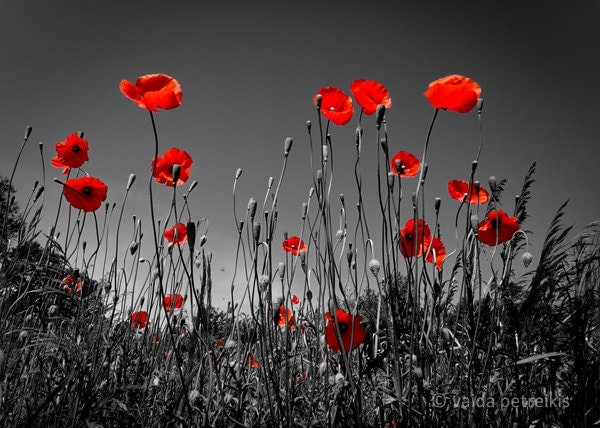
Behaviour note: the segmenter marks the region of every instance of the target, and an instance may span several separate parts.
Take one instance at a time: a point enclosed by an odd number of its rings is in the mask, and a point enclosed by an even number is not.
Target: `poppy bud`
[[[281,261],[278,265],[278,267],[280,279],[283,279],[285,274],[285,264],[282,262]]]
[[[315,104],[317,109],[320,109],[322,102],[322,96],[321,94],[317,94],[315,97]]]
[[[259,239],[260,239],[261,225],[259,222],[254,222],[253,225],[253,236],[255,243],[258,243]]]
[[[327,369],[327,364],[324,360],[323,362],[319,364],[319,370],[318,368],[319,373],[321,376],[324,375]]]
[[[248,204],[248,208],[250,219],[252,220],[254,219],[257,207],[257,202],[252,196],[249,200]]]
[[[352,261],[353,257],[353,252],[352,250],[348,250],[346,254],[347,256],[347,260],[349,265]]]
[[[198,183],[195,179],[191,184],[188,190],[188,194],[192,192],[191,191],[198,185]]]
[[[326,162],[328,161],[328,147],[327,145],[323,145],[322,148],[322,153],[323,161]]]
[[[385,106],[381,104],[378,104],[376,114],[376,123],[378,128],[380,127],[383,121],[385,113]]]
[[[206,235],[202,235],[200,239],[199,246],[200,244],[200,248],[201,247],[206,243],[207,239]]]
[[[306,122],[306,126],[309,132],[311,129],[311,127],[312,125],[310,120],[307,120]]]
[[[306,217],[308,208],[308,204],[306,203],[302,203],[301,214],[302,212],[302,219],[304,220]]]
[[[478,195],[480,191],[480,182],[478,181],[474,181],[473,183],[474,189],[474,193]]]
[[[521,196],[519,195],[515,195],[515,205],[518,205],[519,201]]]
[[[436,213],[438,213],[441,205],[441,198],[437,197],[435,199],[434,206]]]
[[[389,191],[393,191],[394,183],[394,179],[395,175],[393,172],[389,172],[387,176],[388,188],[391,190]]]
[[[472,172],[476,172],[475,171],[478,165],[478,161],[476,160],[475,159],[472,163]]]
[[[271,189],[273,185],[274,179],[273,177],[269,177],[268,184],[268,189]]]
[[[306,296],[309,301],[311,301],[313,296],[313,294],[311,290],[307,290],[306,292]]]
[[[84,133],[83,131],[79,131],[78,134],[79,138],[83,138],[84,137]]]
[[[140,307],[143,306],[143,305],[145,301],[145,296],[142,296],[140,300]]]
[[[44,192],[45,188],[43,185],[39,187],[37,192],[34,198],[34,202],[36,202],[42,194]]]
[[[320,182],[322,181],[323,177],[323,173],[321,169],[317,170],[317,181]]]
[[[306,260],[306,250],[303,248],[299,250],[298,254],[300,257],[301,261],[301,265],[304,266],[305,266]]]
[[[40,152],[43,152],[44,143],[43,142],[39,142],[38,145]]]
[[[528,267],[532,261],[533,259],[533,255],[529,252],[527,251],[522,254],[522,261],[525,267]]]
[[[345,379],[343,374],[339,372],[335,375],[334,380],[336,384],[338,384],[343,382],[344,380]]]
[[[195,243],[196,235],[196,224],[193,222],[188,222],[186,226],[188,245],[191,251],[193,251]]]
[[[242,169],[240,168],[239,167],[236,171],[235,178],[236,180],[240,177],[242,173]]]
[[[126,190],[130,190],[131,187],[135,181],[136,177],[136,175],[132,173],[129,176],[126,188]]]
[[[138,244],[137,242],[133,242],[130,244],[129,251],[130,249],[130,254],[133,255],[135,254],[138,248]]]
[[[492,193],[495,194],[497,190],[497,180],[495,176],[490,176],[488,180],[489,186]]]
[[[379,269],[381,269],[381,263],[379,263],[379,261],[375,259],[371,259],[371,260],[369,263],[369,269],[370,269],[372,274],[377,278],[377,277],[379,274]]]
[[[477,231],[479,226],[479,219],[477,215],[476,214],[472,214],[470,220],[471,228],[475,231]]]
[[[311,187],[309,190],[309,197],[310,199],[313,195],[315,190],[314,191],[314,187]]]
[[[181,166],[178,164],[173,164],[171,172],[172,173],[173,181],[173,186],[177,186],[176,185],[179,179],[181,171]]]
[[[258,279],[258,283],[260,291],[264,292],[267,288],[270,282],[270,278],[266,275],[260,275]]]
[[[242,220],[238,222],[238,233],[241,233],[242,229],[243,231],[244,221]]]
[[[293,139],[288,137],[289,138],[286,138],[284,146],[284,156],[288,156],[289,152],[291,149],[293,143]]]
[[[387,156],[389,152],[388,153],[389,146],[388,148],[388,143],[386,138],[381,138],[380,143],[383,151],[386,156]]]
[[[477,110],[477,114],[480,115],[481,115],[483,104],[483,99],[481,98],[479,98],[476,105]]]
[[[24,139],[27,140],[31,134],[32,130],[32,128],[31,126],[27,126],[25,130]]]
[[[428,164],[424,162],[422,172],[422,177],[421,182],[423,183],[425,181],[428,170]]]
[[[417,202],[417,197],[416,193],[412,193],[411,197],[412,201],[412,204],[413,208],[416,208]]]

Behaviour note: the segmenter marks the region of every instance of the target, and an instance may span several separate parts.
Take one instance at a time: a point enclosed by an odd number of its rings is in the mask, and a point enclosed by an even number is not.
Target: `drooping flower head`
[[[57,156],[53,157],[51,161],[52,166],[59,168],[63,168],[63,174],[67,174],[70,170],[70,168],[80,168],[85,162],[89,160],[88,155],[88,141],[78,136],[78,134],[74,132],[66,138],[66,140],[55,144]]]
[[[290,329],[294,329],[296,326],[295,319],[293,313],[291,309],[281,305],[275,315],[275,323],[280,327],[286,327],[286,326]]]
[[[420,162],[414,155],[409,152],[404,151],[400,151],[391,158],[390,163],[391,171],[395,174],[401,177],[412,177],[416,176],[418,171],[420,167]]]
[[[179,176],[176,185],[179,186],[185,183],[189,179],[191,167],[193,163],[193,161],[189,154],[184,150],[176,148],[171,148],[164,152],[162,157],[158,157],[152,161],[151,166],[153,169],[153,176],[156,181],[160,183],[164,183],[168,186],[173,186],[174,181],[173,168],[174,165],[179,165]]]
[[[291,236],[286,239],[282,242],[282,246],[285,251],[290,253],[293,255],[297,256],[301,250],[306,250],[306,245],[299,237],[295,236]]]
[[[428,88],[424,95],[427,98],[434,108],[448,110],[460,113],[466,113],[473,109],[481,95],[481,87],[473,80],[464,76],[454,74],[441,78],[430,83]]]
[[[437,237],[433,237],[433,238],[430,242],[431,246],[428,250],[426,261],[428,263],[435,263],[437,270],[441,271],[443,262],[446,256],[446,250],[442,240]]]
[[[379,104],[383,105],[387,109],[391,108],[392,102],[387,89],[384,85],[374,80],[358,79],[351,83],[350,88],[358,105],[363,109],[364,114],[371,115],[375,113]]]
[[[169,229],[164,231],[164,236],[167,241],[172,243],[175,245],[181,245],[187,241],[187,229],[186,225],[181,222]]]
[[[347,352],[357,348],[365,339],[366,333],[364,329],[361,325],[362,317],[358,315],[353,315],[340,309],[336,309],[337,325],[341,337],[343,349]],[[325,339],[328,346],[333,350],[337,352],[341,352],[341,347],[336,334],[336,321],[334,317],[331,313],[327,312],[325,316],[327,323],[325,330]]]
[[[167,311],[174,310],[180,310],[183,304],[183,296],[180,294],[170,294],[165,296],[163,303],[164,306]]]
[[[410,257],[421,256],[428,247],[431,237],[430,229],[426,222],[422,219],[417,219],[416,223],[413,219],[409,219],[405,224],[404,228],[400,232],[401,241],[400,243],[402,255],[406,258]]]
[[[466,202],[472,204],[484,204],[488,202],[489,198],[489,193],[482,187],[473,183],[469,187],[469,182],[464,180],[455,179],[448,182],[448,190],[450,197],[460,202]]]
[[[122,80],[120,84],[120,89],[123,94],[137,104],[140,108],[157,113],[159,108],[167,110],[173,109],[181,105],[182,99],[182,90],[178,81],[172,77],[161,73],[155,74],[145,75],[138,78],[134,84],[126,80]]]
[[[130,318],[131,324],[132,327],[136,329],[142,329],[146,327],[148,323],[148,315],[147,311],[137,311],[139,312],[134,312],[132,313]]]
[[[320,110],[324,117],[339,126],[347,124],[351,120],[354,110],[351,97],[338,88],[329,86],[319,89],[313,99],[314,105],[318,104],[318,99],[317,95],[321,96]]]
[[[86,212],[91,212],[95,211],[101,206],[102,202],[106,200],[108,187],[105,183],[98,179],[93,177],[88,177],[83,177],[70,179],[65,182],[63,186],[63,193],[68,202],[75,208],[84,210]]]
[[[514,233],[519,230],[519,226],[517,217],[507,215],[503,210],[499,209],[488,212],[485,219],[479,224],[477,238],[483,243],[490,246],[494,246],[511,240]]]

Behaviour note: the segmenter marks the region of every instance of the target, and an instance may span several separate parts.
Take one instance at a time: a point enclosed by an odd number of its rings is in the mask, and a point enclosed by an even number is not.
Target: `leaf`
[[[525,364],[533,362],[542,359],[555,357],[567,355],[565,353],[559,352],[549,352],[547,353],[534,355],[520,360],[515,363],[518,365]]]

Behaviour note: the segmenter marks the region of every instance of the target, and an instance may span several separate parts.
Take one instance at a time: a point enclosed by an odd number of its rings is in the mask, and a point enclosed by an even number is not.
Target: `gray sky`
[[[280,199],[279,238],[286,229],[293,235],[300,229],[300,206],[311,187],[305,120],[317,121],[311,98],[320,87],[331,85],[350,93],[349,84],[357,77],[378,80],[388,87],[394,105],[386,116],[392,153],[406,149],[419,157],[433,109],[422,95],[430,81],[452,73],[467,75],[481,84],[484,101],[484,145],[477,177],[487,186],[488,175],[511,179],[503,200],[506,211],[513,212],[513,199],[531,162],[539,161],[530,209],[531,218],[525,228],[533,231],[532,244],[540,244],[559,204],[570,198],[566,223],[575,223],[577,230],[600,217],[600,203],[597,197],[600,124],[600,1],[521,2],[439,1],[314,2],[154,1],[0,1],[0,107],[1,175],[10,175],[26,125],[34,126],[31,143],[25,150],[15,181],[21,199],[26,197],[34,181],[43,179],[37,141],[45,142],[48,225],[54,217],[61,188],[51,181],[62,174],[50,166],[55,144],[74,131],[83,131],[91,146],[85,170],[109,184],[109,202],[121,202],[129,173],[138,177],[128,203],[122,242],[128,242],[133,213],[148,225],[147,183],[154,142],[148,114],[121,95],[118,86],[121,79],[135,80],[140,75],[160,72],[175,76],[184,88],[182,107],[156,115],[161,151],[174,146],[187,150],[194,160],[191,179],[200,182],[191,201],[195,221],[206,216],[210,223],[207,247],[213,252],[216,301],[229,292],[235,237],[231,190],[236,168],[243,168],[238,190],[238,215],[243,215],[249,196],[262,202],[269,176],[279,177],[285,137],[295,139]],[[446,195],[447,180],[468,177],[479,139],[476,115],[441,112],[432,136],[428,161],[430,166],[426,195],[442,197],[443,234],[448,237],[457,205]],[[336,166],[335,193],[353,194],[354,133],[358,114],[348,126],[331,128]],[[363,119],[366,145],[363,149],[362,172],[374,198],[375,135],[373,117]],[[158,215],[165,215],[171,197],[168,190],[156,187]],[[148,242],[152,231],[145,229]]]

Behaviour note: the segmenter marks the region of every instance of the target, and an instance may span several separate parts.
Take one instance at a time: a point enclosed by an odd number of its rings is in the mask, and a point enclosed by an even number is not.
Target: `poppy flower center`
[[[72,147],[72,151],[75,153],[77,153],[81,152],[81,148],[77,145],[73,145]]]
[[[413,234],[409,232],[407,234],[406,232],[405,239],[409,241],[413,239]]]
[[[83,187],[82,192],[84,195],[88,196],[92,194],[92,188],[88,186],[84,186],[86,187]]]
[[[500,223],[495,219],[494,219],[490,221],[491,226],[495,229],[499,229],[500,227]]]
[[[338,323],[340,334],[342,337],[348,328],[347,324],[342,322]]]

